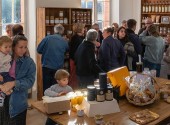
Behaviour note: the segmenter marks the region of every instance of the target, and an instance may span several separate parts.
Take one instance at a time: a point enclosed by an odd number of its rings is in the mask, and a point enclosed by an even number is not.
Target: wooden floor
[[[35,109],[31,109],[27,111],[27,124],[25,125],[45,125],[46,120],[46,116],[43,114],[39,112]]]
[[[38,111],[39,110],[33,109],[28,109],[27,112],[27,124],[25,125],[45,125],[45,124],[47,117],[43,114]],[[29,106],[33,100],[30,99],[28,100]]]

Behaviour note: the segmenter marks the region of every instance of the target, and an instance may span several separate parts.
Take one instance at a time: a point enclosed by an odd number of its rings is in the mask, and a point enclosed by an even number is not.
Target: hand
[[[0,74],[0,82],[3,82],[3,78]]]
[[[66,94],[66,92],[62,92],[58,93],[58,96],[61,96]]]
[[[96,47],[100,47],[100,43],[96,41],[95,44]]]
[[[15,85],[15,81],[10,81],[12,82],[7,82],[2,85],[0,85],[0,90],[1,90],[6,94],[8,94],[10,90],[12,90]]]

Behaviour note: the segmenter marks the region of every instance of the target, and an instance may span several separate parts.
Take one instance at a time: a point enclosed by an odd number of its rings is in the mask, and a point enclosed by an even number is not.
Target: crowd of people
[[[54,26],[54,34],[46,36],[40,43],[37,48],[37,52],[42,55],[42,59],[41,59],[43,76],[42,83],[44,95],[51,96],[51,97],[60,96],[78,88],[82,89],[87,87],[87,85],[92,85],[97,78],[99,73],[109,71],[122,66],[126,66],[131,71],[135,71],[138,60],[138,55],[142,55],[142,61],[145,67],[156,70],[156,76],[159,77],[161,72],[161,64],[163,64],[165,70],[166,78],[170,78],[170,46],[165,50],[165,44],[170,45],[170,33],[168,33],[166,39],[164,39],[160,36],[156,25],[153,24],[151,19],[147,18],[145,21],[145,27],[139,30],[138,34],[135,33],[137,24],[136,20],[132,19],[122,21],[121,26],[118,25],[118,23],[114,23],[110,26],[104,27],[101,31],[98,24],[94,23],[91,28],[85,33],[85,24],[79,23],[75,23],[73,26],[73,32],[72,37],[68,40],[63,36],[64,28],[61,24]],[[0,125],[26,125],[27,99],[28,90],[33,86],[35,79],[36,71],[36,67],[34,62],[29,55],[27,38],[23,35],[23,27],[17,24],[15,25],[7,25],[6,30],[7,36],[0,36],[0,97],[5,99],[2,106],[0,106]],[[69,52],[70,66],[70,70],[69,72],[63,69],[64,61],[64,56],[66,52]],[[53,125],[57,124],[49,119],[47,119],[46,125]]]

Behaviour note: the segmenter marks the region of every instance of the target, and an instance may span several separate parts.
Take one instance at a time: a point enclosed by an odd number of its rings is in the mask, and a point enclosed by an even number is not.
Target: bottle
[[[170,12],[170,2],[168,2],[168,12]]]
[[[165,4],[162,0],[162,3],[161,8],[162,6],[161,10],[162,8],[162,13],[166,12],[165,11]]]
[[[155,11],[157,14],[158,10],[158,0],[155,4]]]
[[[146,2],[145,12],[148,13],[148,8],[149,10],[148,6],[148,3]]]
[[[159,1],[158,6],[158,12],[161,13],[162,11],[161,1],[160,3]]]
[[[153,2],[151,7],[153,14],[155,11],[155,2]]]
[[[150,14],[152,7],[151,6],[151,2],[149,3],[148,4],[148,11]]]
[[[168,3],[169,2],[165,1],[165,13],[169,12],[168,11]]]
[[[145,3],[143,3],[142,12],[145,13],[146,11],[146,7]]]

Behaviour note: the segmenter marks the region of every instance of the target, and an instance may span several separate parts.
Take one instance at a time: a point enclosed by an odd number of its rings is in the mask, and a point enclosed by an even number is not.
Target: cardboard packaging
[[[66,96],[63,96],[59,97],[47,97],[43,98],[43,101],[45,109],[48,114],[59,112],[66,111],[70,110],[70,98],[69,100]]]
[[[96,115],[101,114],[99,115],[104,115],[113,113],[120,112],[120,109],[118,104],[116,100],[114,99],[111,101],[98,102],[96,101],[87,101],[87,97],[86,99],[85,97],[82,103],[82,105],[83,105],[85,109],[84,110],[85,114],[89,117],[94,117]]]
[[[126,82],[125,78],[128,76],[130,76],[130,74],[126,66],[122,66],[124,67],[117,68],[108,72],[107,71],[107,76],[108,76],[110,80],[112,85],[115,87],[116,86],[120,86],[120,96],[121,96],[125,95],[127,88]]]

